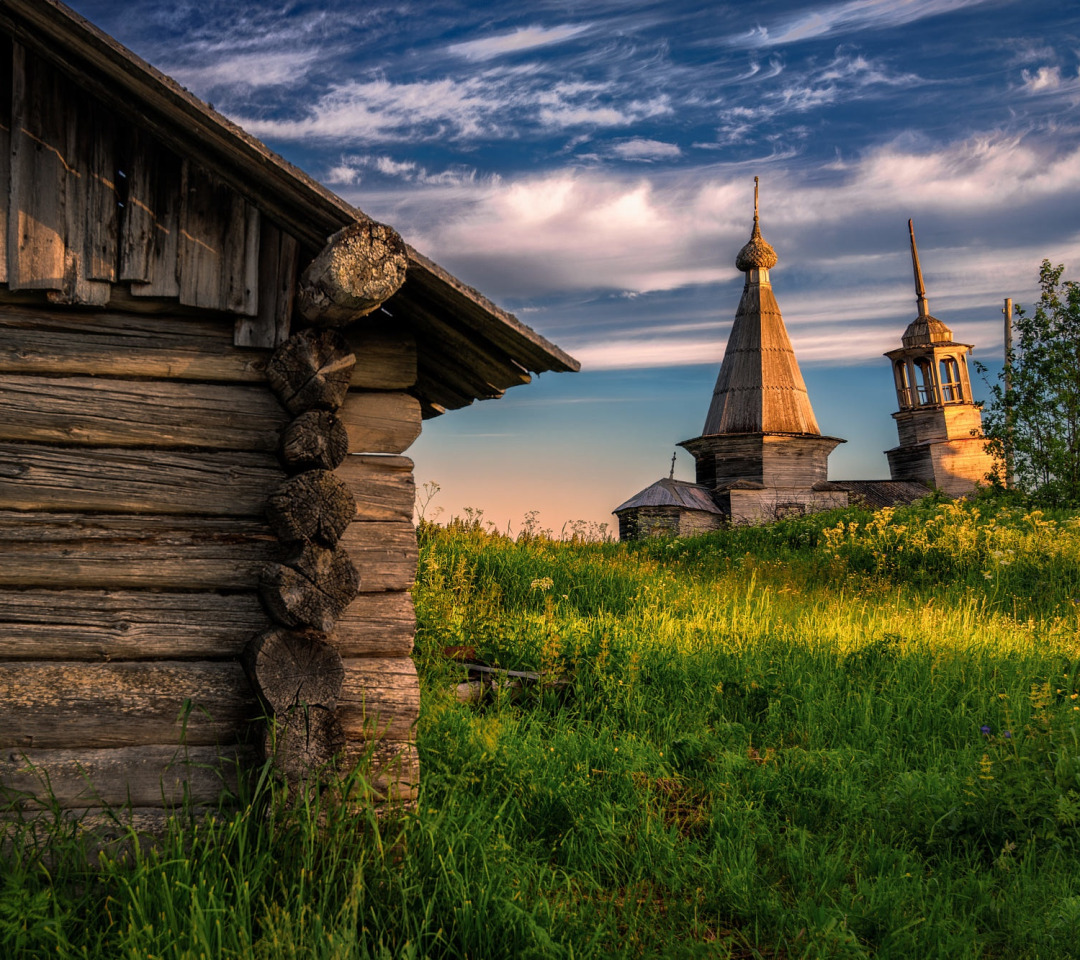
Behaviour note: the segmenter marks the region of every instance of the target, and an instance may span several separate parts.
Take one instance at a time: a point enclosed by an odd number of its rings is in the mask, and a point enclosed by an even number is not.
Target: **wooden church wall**
[[[213,802],[241,765],[259,760],[264,714],[240,662],[247,643],[271,624],[257,593],[265,565],[282,560],[283,548],[265,520],[267,500],[287,477],[277,452],[292,419],[267,386],[266,371],[273,347],[288,335],[298,261],[297,243],[207,173],[177,158],[82,95],[75,84],[20,49],[0,42],[0,113],[10,106],[0,138],[0,252],[0,419],[0,787],[33,805],[46,786],[71,811],[130,804],[136,824],[153,826],[184,791],[195,804]],[[375,787],[404,799],[415,794],[417,763],[413,734],[420,694],[410,654],[415,623],[409,591],[416,573],[412,462],[402,455],[420,432],[420,404],[405,391],[416,382],[416,342],[391,323],[368,318],[348,334],[357,361],[339,417],[347,432],[349,455],[336,472],[354,495],[357,509],[340,542],[359,572],[360,590],[330,634],[346,669],[337,711],[352,759],[375,740]]]

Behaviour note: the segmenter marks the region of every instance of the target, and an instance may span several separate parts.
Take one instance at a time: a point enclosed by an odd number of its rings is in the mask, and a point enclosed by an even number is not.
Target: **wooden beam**
[[[180,746],[169,744],[97,749],[40,749],[8,750],[0,754],[0,795],[19,801],[25,809],[54,803],[63,809],[109,806],[166,807],[184,803],[215,804],[226,794],[236,795],[239,770],[252,767],[257,755],[251,746]]]
[[[167,661],[98,663],[28,662],[0,662],[0,748],[103,748],[185,743],[192,746],[232,743],[244,738],[260,710],[243,670],[238,662],[173,662]]]
[[[359,521],[385,521],[400,520],[411,521],[415,502],[415,482],[413,472],[413,461],[406,457],[365,455],[349,455],[334,472],[351,490],[356,502],[355,519]]]
[[[354,741],[378,739],[407,740],[415,737],[415,726],[419,713],[420,691],[415,665],[410,657],[391,659],[369,658],[344,661],[344,679],[338,699],[337,714],[349,740]]]
[[[269,628],[270,621],[255,593],[166,592],[150,589],[143,591],[0,589],[0,634],[3,638],[2,657],[6,660],[126,660],[236,659],[252,636]],[[350,633],[364,638],[342,649],[374,644],[380,635],[404,637],[404,609],[366,605],[358,599],[346,614]]]
[[[400,288],[405,279],[408,261],[404,242],[391,227],[371,221],[361,221],[348,226],[331,236],[316,258],[306,267],[300,276],[296,301],[297,314],[316,326],[344,327],[375,311]]]
[[[365,592],[378,592],[408,589],[415,582],[418,554],[415,530],[411,522],[397,521],[393,522],[353,522],[342,536],[339,547],[348,553],[360,575],[360,591]]]
[[[60,378],[10,375],[0,378],[0,407],[6,414],[0,421],[0,440],[29,441],[64,444],[126,446],[151,446],[163,448],[199,447],[218,450],[277,451],[282,433],[290,418],[266,387],[72,376]]]
[[[133,513],[262,517],[268,497],[278,489],[286,477],[275,458],[267,454],[235,452],[221,453],[181,453],[158,450],[44,446],[32,443],[0,443],[0,508],[34,511]]]
[[[350,454],[403,454],[420,434],[422,427],[419,401],[406,393],[392,392],[349,391],[338,414],[348,433]]]

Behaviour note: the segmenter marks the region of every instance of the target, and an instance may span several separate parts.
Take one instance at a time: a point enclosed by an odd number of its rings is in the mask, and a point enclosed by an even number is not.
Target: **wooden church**
[[[696,483],[674,480],[673,472],[615,508],[621,539],[693,535],[731,524],[759,523],[844,506],[855,500],[876,508],[913,502],[936,488],[954,497],[970,493],[995,466],[978,435],[982,417],[972,397],[966,358],[971,346],[954,342],[949,328],[929,314],[913,231],[909,221],[919,314],[903,334],[902,347],[887,354],[893,364],[900,409],[895,415],[901,445],[887,452],[891,480],[829,481],[827,457],[844,440],[821,435],[768,273],[778,262],[777,254],[760,232],[757,177],[751,237],[736,258],[736,267],[745,274],[744,287],[701,436],[679,443],[695,457]]]
[[[576,361],[288,163],[56,0],[0,0],[0,816],[35,812],[48,802],[90,823],[108,807],[139,828],[159,828],[174,802],[213,805],[241,774],[269,759],[280,775],[296,784],[368,758],[366,772],[378,798],[405,800],[415,796],[419,773],[415,737],[420,691],[410,654],[416,624],[411,597],[417,562],[412,461],[404,456],[426,419],[529,382],[529,371],[575,371]]]

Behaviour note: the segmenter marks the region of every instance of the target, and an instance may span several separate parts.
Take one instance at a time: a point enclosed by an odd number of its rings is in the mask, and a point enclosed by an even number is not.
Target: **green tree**
[[[1040,299],[1031,315],[1018,306],[1014,323],[1014,344],[1011,353],[1011,378],[1007,390],[1005,370],[990,387],[992,399],[984,411],[983,424],[989,450],[1004,464],[1006,451],[1010,454],[1014,485],[1042,506],[1063,507],[1080,505],[1080,283],[1062,280],[1064,265],[1053,266],[1045,259],[1040,267]],[[1004,481],[1003,470],[997,481]]]

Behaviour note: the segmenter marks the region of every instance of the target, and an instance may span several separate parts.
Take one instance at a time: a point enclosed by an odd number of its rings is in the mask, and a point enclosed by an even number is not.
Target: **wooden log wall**
[[[287,454],[284,438],[299,419],[277,402],[266,382],[272,351],[236,348],[231,325],[209,317],[105,311],[89,314],[0,302],[0,786],[32,807],[48,782],[60,805],[73,811],[131,802],[137,822],[155,823],[159,812],[185,789],[195,803],[210,803],[235,784],[238,767],[257,762],[262,750],[261,706],[242,666],[250,640],[274,628],[258,593],[268,565],[287,563],[289,552],[267,519],[267,504],[298,475],[333,471],[334,489],[349,494],[337,545],[360,579],[327,638],[341,667],[337,712],[347,761],[360,758],[375,740],[374,786],[386,795],[407,799],[415,790],[417,767],[412,728],[418,709],[418,686],[409,656],[415,626],[409,589],[415,576],[412,461],[401,455],[419,432],[419,405],[404,391],[416,378],[416,345],[384,318],[349,331],[348,351],[358,358],[345,380],[339,410],[316,412],[312,418],[331,439],[321,455],[301,429]]]
[[[413,797],[419,772],[413,734],[420,694],[410,655],[415,622],[410,594],[416,570],[412,462],[402,455],[420,432],[420,404],[406,392],[417,380],[417,344],[377,307],[405,280],[405,246],[391,229],[365,223],[341,232],[301,275],[300,244],[212,174],[113,115],[63,74],[16,43],[0,37],[0,285],[0,440],[0,797],[36,809],[46,786],[71,813],[128,803],[133,822],[154,824],[183,792],[199,805],[236,786],[238,771],[269,752],[286,776],[302,779],[323,760],[348,764],[371,753],[373,785],[385,798]]]

